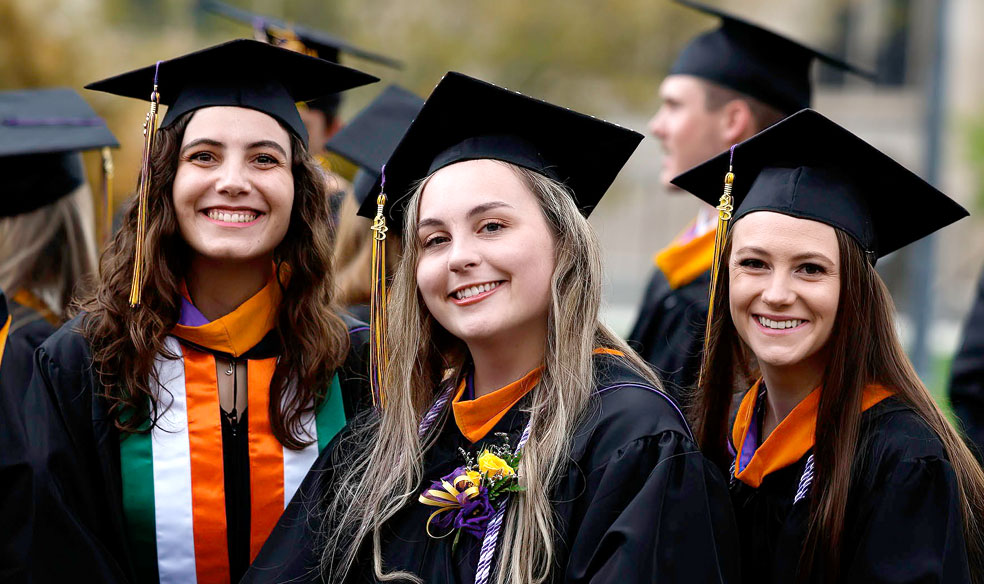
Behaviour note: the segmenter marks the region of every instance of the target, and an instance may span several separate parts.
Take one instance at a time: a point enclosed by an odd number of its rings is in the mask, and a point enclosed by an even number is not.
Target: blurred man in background
[[[793,113],[810,106],[812,92],[810,68],[815,58],[839,68],[867,76],[848,64],[717,9],[687,0],[676,0],[681,4],[721,19],[720,27],[697,36],[683,49],[659,89],[662,105],[649,123],[647,131],[661,142],[664,152],[660,177],[665,188],[672,190],[670,179],[753,135]],[[655,268],[628,340],[659,373],[669,391],[677,400],[686,401],[686,392],[697,385],[705,325],[717,210],[705,204],[691,223],[673,241],[654,256]]]

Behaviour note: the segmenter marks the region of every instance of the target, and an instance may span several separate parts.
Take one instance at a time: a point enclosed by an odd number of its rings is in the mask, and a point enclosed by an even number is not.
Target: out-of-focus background
[[[921,246],[913,246],[878,263],[899,307],[899,329],[926,383],[940,396],[984,257],[984,99],[984,76],[982,72],[984,3],[978,0],[707,0],[738,14],[879,73],[878,85],[817,66],[814,107],[876,145],[968,207],[973,215]],[[665,0],[616,0],[580,2],[565,0],[270,0],[229,0],[230,4],[335,34],[364,48],[400,59],[407,65],[398,71],[348,57],[341,61],[427,95],[445,71],[457,70],[642,131],[659,106],[657,88],[680,48],[695,34],[716,26],[717,21]],[[0,89],[66,86],[80,89],[85,83],[233,38],[253,36],[250,28],[201,11],[194,0],[3,0],[0,4]],[[607,261],[606,320],[623,334],[628,332],[650,271],[654,252],[670,241],[698,209],[696,202],[685,194],[667,192],[658,182],[661,147],[649,136],[591,218],[603,241]],[[83,95],[109,123],[123,145],[116,155],[118,203],[133,189],[141,144],[145,102],[83,91]],[[383,83],[346,93],[341,117],[348,119],[385,87]],[[96,155],[90,157],[90,178],[98,182]]]

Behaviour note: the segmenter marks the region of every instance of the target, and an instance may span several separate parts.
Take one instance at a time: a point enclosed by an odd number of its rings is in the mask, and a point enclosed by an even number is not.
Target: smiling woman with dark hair
[[[93,84],[90,88],[133,97],[162,96],[169,108],[159,131],[153,132],[155,103],[137,201],[126,212],[122,227],[103,256],[96,293],[81,302],[83,311],[39,348],[28,404],[30,446],[37,480],[35,546],[61,550],[57,563],[38,556],[34,570],[37,581],[69,580],[81,574],[101,582],[238,582],[318,453],[369,396],[363,368],[364,327],[339,315],[334,302],[331,257],[333,234],[324,176],[307,152],[307,136],[294,103],[364,84],[374,78],[338,65],[254,41],[234,41]]]
[[[673,181],[711,204],[720,202],[721,219],[735,223],[722,240],[700,388],[697,436],[705,453],[731,471],[731,490],[741,536],[743,581],[752,584],[808,582],[981,582],[984,574],[984,473],[916,374],[896,336],[891,298],[873,266],[875,260],[964,217],[967,211],[885,155],[813,110],[803,110]],[[727,427],[734,389],[746,392],[732,428]]]

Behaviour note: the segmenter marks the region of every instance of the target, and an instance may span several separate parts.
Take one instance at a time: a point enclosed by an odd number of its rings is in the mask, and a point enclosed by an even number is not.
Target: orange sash
[[[452,402],[453,414],[458,428],[469,441],[474,443],[482,439],[505,415],[514,406],[531,390],[540,382],[543,367],[537,367],[522,378],[490,393],[472,400],[461,400],[467,385],[467,379],[463,379]],[[622,352],[607,348],[596,348],[592,353],[625,356]]]
[[[796,463],[812,449],[815,443],[816,421],[821,388],[816,388],[808,395],[787,415],[764,441],[756,445],[757,422],[754,418],[761,379],[747,393],[742,400],[732,432],[732,438],[736,448],[735,478],[754,488],[758,488],[766,475]],[[864,389],[862,400],[862,412],[894,394],[882,386],[873,383]]]
[[[713,258],[715,229],[682,244],[678,243],[679,238],[654,256],[654,263],[664,274],[672,289],[676,289],[689,283],[711,268]]]

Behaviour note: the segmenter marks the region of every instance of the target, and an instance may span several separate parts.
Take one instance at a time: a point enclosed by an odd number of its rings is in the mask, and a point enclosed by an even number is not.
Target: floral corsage
[[[505,433],[497,433],[503,440],[502,444],[487,447],[476,459],[462,449],[465,464],[456,468],[453,472],[432,483],[418,498],[420,503],[438,508],[428,518],[426,530],[431,537],[442,538],[455,532],[455,545],[463,532],[480,539],[484,536],[489,522],[496,510],[506,499],[508,494],[525,490],[518,483],[518,470],[521,453],[513,453]],[[432,531],[432,527],[443,534],[438,536]]]

